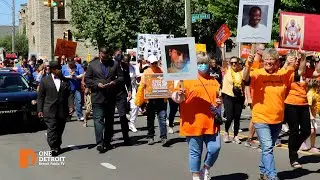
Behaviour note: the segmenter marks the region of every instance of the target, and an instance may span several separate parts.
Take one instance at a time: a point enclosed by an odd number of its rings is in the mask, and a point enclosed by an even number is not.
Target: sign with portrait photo
[[[172,81],[165,81],[162,73],[158,73],[154,74],[145,74],[145,80],[146,86],[144,94],[146,100],[147,99],[168,98],[170,98],[174,90],[174,82]]]
[[[271,40],[271,35],[272,25],[274,6],[274,0],[240,0],[238,18],[237,38],[237,42],[256,43],[269,43]]]
[[[298,49],[300,48],[307,51],[320,51],[320,45],[319,40],[320,42],[320,27],[319,23],[320,15],[310,14],[297,13],[285,12],[280,12],[280,40],[279,47],[283,48],[292,49]]]
[[[195,41],[194,37],[190,37],[186,38],[180,38],[161,40],[162,61],[162,66],[164,75],[164,79],[168,81],[173,80],[186,80],[197,79],[198,72],[197,69],[197,63],[196,54]]]
[[[138,34],[137,45],[137,60],[139,60],[144,57],[145,61],[150,55],[155,55],[159,60],[161,56],[160,45],[160,41],[163,39],[174,38],[174,35],[164,34]]]

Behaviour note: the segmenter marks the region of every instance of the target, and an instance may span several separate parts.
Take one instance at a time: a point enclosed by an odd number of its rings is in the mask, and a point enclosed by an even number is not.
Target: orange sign
[[[163,75],[162,73],[158,73],[156,74],[147,74],[145,75],[146,85],[147,85],[145,91],[144,96],[145,94],[145,99],[149,99],[166,98],[170,98],[174,90],[174,82],[172,81],[166,81],[163,79]]]
[[[221,48],[224,43],[232,34],[230,30],[226,24],[223,24],[218,30],[214,36],[214,40],[215,40],[217,45]]]
[[[249,54],[250,56],[251,50],[251,45],[241,45],[241,51],[240,55],[241,53],[241,58],[245,59],[248,58]]]
[[[28,168],[29,164],[29,158],[31,158],[31,164],[32,166],[36,165],[37,159],[37,154],[31,149],[21,149],[20,152],[19,163],[20,161],[20,168]]]
[[[69,57],[74,57],[76,52],[77,44],[76,42],[64,40],[62,39],[57,39],[55,51],[55,56],[59,56],[60,57],[64,55],[64,56]]]

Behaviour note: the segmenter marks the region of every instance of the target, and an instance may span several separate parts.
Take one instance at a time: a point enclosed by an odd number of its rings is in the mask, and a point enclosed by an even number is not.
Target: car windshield
[[[18,74],[0,74],[0,93],[3,92],[14,92],[27,91],[29,88],[29,86],[26,79],[20,75]]]

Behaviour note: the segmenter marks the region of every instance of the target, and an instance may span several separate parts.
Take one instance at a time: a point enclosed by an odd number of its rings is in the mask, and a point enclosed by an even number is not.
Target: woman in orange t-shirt
[[[301,145],[309,136],[311,132],[310,115],[309,111],[309,107],[307,97],[307,91],[308,85],[306,81],[305,73],[305,69],[301,70],[297,68],[294,73],[292,73],[291,78],[292,83],[291,83],[288,95],[285,101],[285,111],[284,118],[285,122],[289,124],[289,140],[288,142],[290,163],[293,168],[302,168],[298,161],[298,155],[297,151],[298,151]],[[286,58],[295,63],[295,67],[296,69],[300,64],[306,68],[306,59],[305,52],[301,51],[300,52],[302,56],[300,61],[297,59],[295,51],[290,51]]]
[[[260,179],[264,179],[266,175],[268,179],[277,179],[277,173],[274,159],[273,148],[281,130],[282,123],[284,116],[284,102],[288,87],[290,87],[290,77],[294,70],[286,65],[285,68],[278,70],[279,60],[279,53],[274,49],[268,49],[263,52],[262,58],[264,67],[263,68],[250,71],[253,60],[253,55],[250,55],[248,59],[248,65],[244,68],[243,77],[244,81],[252,87],[252,121],[256,130],[261,145],[262,153],[261,151],[260,174]],[[286,64],[292,66],[290,63],[287,58]],[[302,69],[303,63],[298,69]]]
[[[180,136],[186,136],[189,147],[189,164],[190,170],[193,176],[193,180],[201,180],[199,179],[210,180],[209,170],[217,159],[219,154],[221,144],[219,130],[220,132],[220,125],[214,122],[214,114],[217,113],[217,109],[221,104],[221,100],[219,96],[219,91],[220,85],[214,78],[210,76],[209,65],[209,60],[208,56],[198,55],[197,59],[198,61],[198,80],[185,80],[183,83],[183,89],[172,94],[172,98],[175,102],[180,103]],[[201,156],[204,142],[206,144],[207,150],[206,158],[204,162],[204,166],[202,170],[200,170],[201,164]]]

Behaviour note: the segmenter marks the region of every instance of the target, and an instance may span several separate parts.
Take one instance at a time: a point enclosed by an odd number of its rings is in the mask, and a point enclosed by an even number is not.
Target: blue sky
[[[12,0],[0,0],[0,25],[12,25],[12,13],[11,8],[12,4]],[[29,0],[15,0],[15,4],[16,20],[16,25],[20,24],[19,23],[19,16],[20,4],[28,3],[26,2]],[[10,5],[10,9],[7,5],[5,4],[9,4]]]

